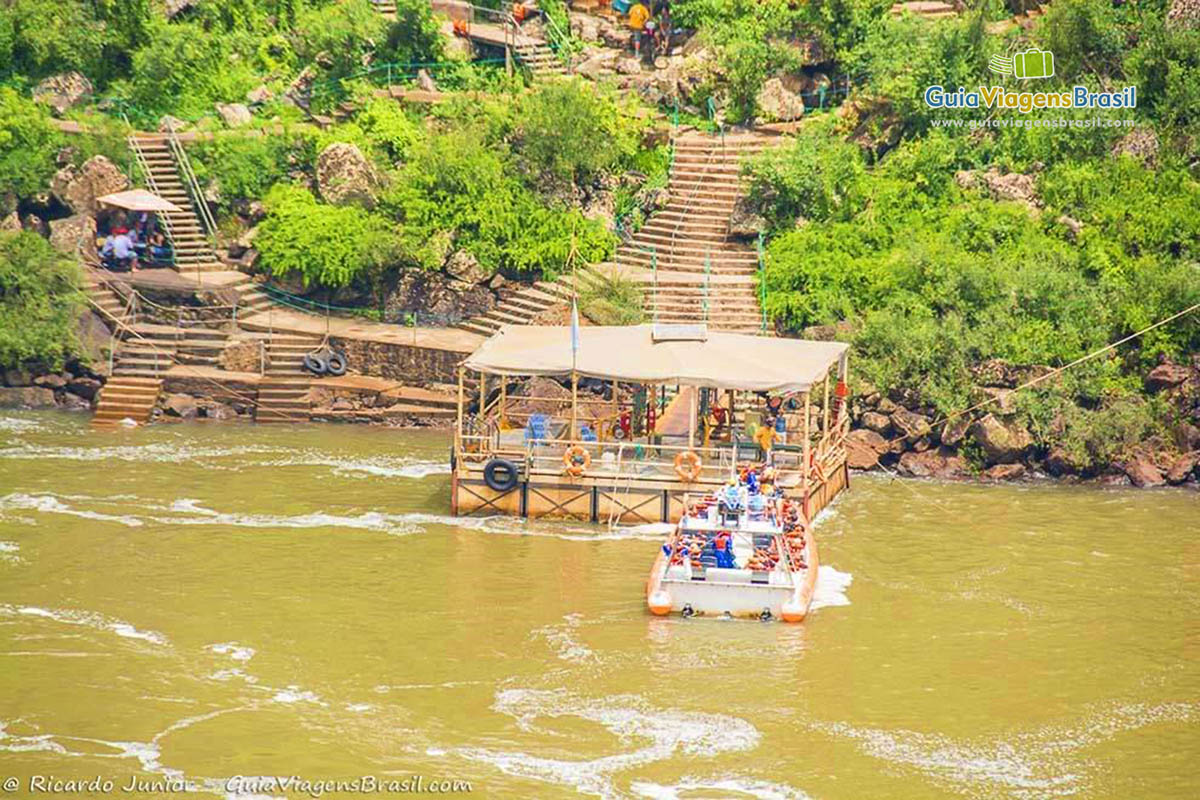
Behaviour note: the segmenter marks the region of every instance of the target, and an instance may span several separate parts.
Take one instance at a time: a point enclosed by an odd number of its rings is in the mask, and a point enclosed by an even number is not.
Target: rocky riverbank
[[[941,419],[933,410],[901,394],[884,394],[870,389],[852,401],[852,428],[846,445],[851,469],[885,471],[906,477],[1006,481],[1030,478],[1052,478],[1068,481],[1092,480],[1106,484],[1145,487],[1176,485],[1200,486],[1200,357],[1195,357],[1190,365],[1163,363],[1145,375],[1145,389],[1169,407],[1172,421],[1162,432],[1121,449],[1114,458],[1099,464],[1071,446],[1038,440],[1016,411],[1012,395],[1014,388],[1051,370],[1047,367],[1018,367],[994,360],[975,367],[979,397],[990,401],[984,409],[950,419]]]

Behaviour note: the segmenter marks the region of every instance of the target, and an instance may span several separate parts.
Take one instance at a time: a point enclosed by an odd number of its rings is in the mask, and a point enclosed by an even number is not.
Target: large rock
[[[249,103],[256,105],[260,105],[268,102],[274,99],[274,94],[269,87],[264,84],[246,93],[246,98]]]
[[[99,380],[88,377],[76,377],[67,382],[66,391],[89,401],[94,400],[102,385]]]
[[[1156,168],[1160,146],[1159,139],[1153,128],[1146,127],[1135,129],[1118,140],[1113,147],[1111,152],[1113,157],[1129,156],[1140,162],[1146,167],[1151,169]]]
[[[1156,392],[1176,387],[1187,381],[1191,373],[1188,367],[1181,365],[1166,363],[1155,367],[1146,375],[1145,386],[1149,391]]]
[[[77,214],[70,217],[51,221],[49,242],[58,251],[70,257],[81,257],[86,261],[99,262],[99,257],[95,244],[96,236],[96,221],[90,214]]]
[[[966,462],[963,458],[947,448],[926,449],[922,452],[907,452],[901,455],[897,467],[901,474],[922,478],[961,478],[966,472]]]
[[[1184,483],[1195,470],[1200,463],[1200,451],[1194,451],[1180,456],[1172,462],[1166,474],[1167,483],[1176,484]]]
[[[1149,454],[1140,451],[1131,457],[1122,465],[1122,470],[1134,485],[1141,488],[1151,488],[1164,485],[1166,481],[1161,471]]]
[[[765,218],[758,211],[754,200],[747,196],[740,196],[735,202],[729,218],[728,231],[729,235],[740,238],[754,238],[766,231],[768,224]]]
[[[893,426],[909,440],[915,440],[930,433],[931,429],[930,423],[927,417],[904,408],[899,408],[891,414],[890,418]]]
[[[949,420],[943,425],[939,437],[942,444],[948,446],[956,446],[963,440],[972,422],[970,415],[962,415]]]
[[[1085,461],[1075,456],[1071,452],[1060,446],[1054,446],[1048,453],[1042,467],[1051,475],[1057,477],[1069,475],[1078,475],[1086,473],[1090,465]]]
[[[992,167],[983,172],[966,170],[955,173],[955,181],[964,189],[974,188],[983,190],[994,199],[1021,203],[1032,209],[1040,207],[1041,203],[1036,194],[1036,181],[1034,176],[1020,173],[1001,173],[998,168]]]
[[[373,189],[375,180],[371,166],[357,146],[348,143],[336,142],[327,146],[318,156],[316,170],[318,189],[323,199],[334,204],[358,203],[370,207],[374,206],[375,198]]]
[[[1182,30],[1200,28],[1200,0],[1172,0],[1166,18],[1167,28]]]
[[[34,87],[32,94],[35,101],[48,105],[59,115],[90,98],[93,92],[93,86],[86,76],[76,71],[72,71],[45,78]]]
[[[473,284],[485,282],[489,277],[488,273],[479,263],[473,254],[465,250],[456,250],[450,254],[445,263],[444,268],[448,274],[461,281]]]
[[[871,469],[878,465],[879,456],[888,451],[889,442],[876,432],[865,429],[857,429],[850,432],[846,438],[847,463],[850,468],[864,470]]]
[[[215,105],[216,111],[228,127],[235,128],[249,124],[252,120],[252,115],[250,110],[245,104],[237,103],[224,104],[219,103]]]
[[[483,285],[466,283],[440,272],[416,269],[409,269],[400,273],[395,285],[386,295],[384,306],[385,320],[403,322],[410,313],[417,313],[422,320],[433,320],[440,324],[451,325],[463,319],[490,311],[496,304],[495,296],[490,289]]]
[[[25,387],[10,387],[0,388],[0,408],[9,409],[43,409],[56,407],[55,394],[53,390],[43,387],[29,386]]]
[[[885,436],[891,432],[892,428],[891,419],[886,415],[871,411],[862,413],[860,421],[863,427]]]
[[[59,170],[51,181],[51,193],[76,214],[95,214],[99,207],[96,199],[101,196],[125,190],[131,185],[126,175],[112,162],[103,155],[95,155],[78,168],[69,165]]]
[[[969,430],[971,436],[982,448],[988,465],[1017,462],[1026,454],[1033,445],[1033,439],[1027,429],[1017,423],[1006,423],[989,414],[972,424]]]
[[[768,121],[780,121],[784,122],[797,120],[804,116],[805,106],[802,97],[787,88],[781,78],[771,78],[764,82],[756,98],[756,104],[762,118]]]
[[[195,418],[199,412],[195,398],[186,394],[169,394],[162,404],[165,415],[185,419]]]
[[[0,220],[0,232],[17,232],[22,230],[21,219],[15,210],[8,215]]]
[[[998,464],[989,468],[983,472],[983,477],[988,480],[1002,481],[1015,480],[1024,476],[1026,469],[1022,464]]]

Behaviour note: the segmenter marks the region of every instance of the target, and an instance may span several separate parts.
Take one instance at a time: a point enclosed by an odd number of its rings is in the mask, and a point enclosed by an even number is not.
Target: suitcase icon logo
[[[1031,49],[1024,52],[1017,53],[1010,57],[997,55],[993,55],[989,62],[989,69],[997,74],[1010,75],[1022,80],[1046,78],[1054,76],[1054,60],[1053,53],[1049,51]]]

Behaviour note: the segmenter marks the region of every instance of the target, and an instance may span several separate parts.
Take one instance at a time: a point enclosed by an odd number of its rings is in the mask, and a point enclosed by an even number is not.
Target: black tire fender
[[[328,362],[325,356],[319,353],[309,353],[304,355],[303,360],[303,364],[305,368],[317,375],[324,375],[328,370]]]
[[[508,492],[515,488],[519,480],[519,470],[514,462],[500,458],[493,458],[484,466],[483,475],[485,484],[494,491],[501,492]]]
[[[348,366],[348,360],[344,352],[334,350],[329,353],[326,358],[326,365],[327,373],[332,376],[340,376],[346,373]]]

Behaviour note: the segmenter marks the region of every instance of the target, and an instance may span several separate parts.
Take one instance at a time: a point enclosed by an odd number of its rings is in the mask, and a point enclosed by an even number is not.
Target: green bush
[[[572,256],[589,263],[602,260],[612,253],[614,238],[599,223],[584,218],[580,212],[547,205],[508,170],[511,161],[500,147],[489,147],[474,129],[453,129],[418,143],[381,203],[402,223],[406,256],[426,268],[438,268],[452,248],[468,250],[488,271],[534,272],[552,276],[562,271]]]
[[[5,18],[10,41],[7,47],[10,51],[14,71],[34,80],[53,74],[73,70],[95,77],[100,70],[105,39],[105,27],[94,13],[92,4],[69,0],[62,2],[46,2],[42,0],[13,0],[0,8],[0,18]]]
[[[151,28],[147,43],[133,54],[131,82],[127,90],[129,99],[142,114],[153,116],[168,113],[187,118],[194,118],[211,112],[215,102],[242,102],[247,92],[259,84],[259,78],[248,58],[232,46],[242,39],[208,31],[198,24],[157,22]]]
[[[284,181],[293,169],[309,170],[315,158],[315,146],[312,136],[295,134],[269,137],[219,137],[199,143],[190,149],[191,160],[198,178],[205,185],[216,184],[219,188],[221,211],[229,212],[237,202],[263,198],[274,184]]]
[[[580,312],[591,321],[599,325],[640,325],[645,319],[645,314],[643,309],[644,297],[641,287],[636,283],[620,276],[607,276],[593,284],[588,285],[580,294],[579,303]]]
[[[425,0],[396,0],[396,19],[387,29],[385,42],[378,54],[378,59],[385,62],[404,63],[438,62],[442,60],[444,52],[444,43],[438,22],[433,15],[430,3]]]
[[[594,85],[578,80],[542,83],[519,101],[515,117],[515,149],[527,162],[531,172],[542,177],[580,183],[588,182],[601,172],[612,169],[630,159],[638,149],[641,123],[622,114],[615,98]]]
[[[55,170],[55,154],[62,142],[62,137],[52,125],[44,108],[23,97],[13,89],[0,87],[0,211],[6,214],[12,211],[16,198],[31,195],[44,189]]]
[[[319,55],[329,63],[327,74],[330,79],[344,78],[363,69],[363,64],[384,41],[387,29],[387,22],[368,0],[340,0],[330,4],[311,8],[301,13],[297,18],[294,35],[296,52],[305,60],[314,61]]]
[[[276,276],[298,275],[306,286],[314,284],[334,289],[355,283],[375,283],[384,267],[395,262],[396,242],[392,227],[385,219],[353,206],[333,206],[320,203],[304,188],[283,184],[274,187],[265,198],[268,216],[261,224],[255,242],[265,268]]]
[[[64,360],[77,352],[76,325],[85,300],[81,290],[82,276],[77,263],[60,255],[44,240],[35,234],[23,232],[0,232],[0,365],[15,365],[30,361],[44,363],[53,368],[60,368]]]

